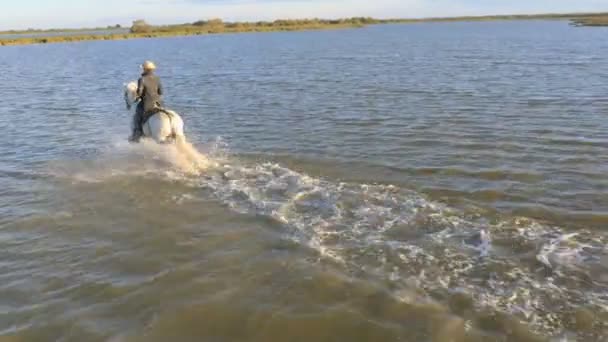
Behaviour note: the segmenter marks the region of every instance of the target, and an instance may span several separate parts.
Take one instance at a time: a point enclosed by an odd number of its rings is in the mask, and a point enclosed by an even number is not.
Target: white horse
[[[175,112],[170,110],[162,109],[162,110],[152,115],[143,126],[143,133],[144,137],[150,138],[159,143],[179,142],[181,140],[185,140],[183,127],[184,125],[182,118]],[[124,97],[127,109],[130,109],[135,103],[137,96],[137,83],[133,81],[125,85],[124,93]]]
[[[169,110],[163,109],[150,117],[143,126],[143,138],[149,138],[160,144],[173,144],[178,153],[175,157],[174,163],[187,172],[197,173],[215,164],[199,152],[189,143],[188,143],[184,134],[184,124],[182,119],[176,112]],[[135,103],[137,98],[137,82],[133,81],[125,85],[124,94],[127,109],[130,110]]]

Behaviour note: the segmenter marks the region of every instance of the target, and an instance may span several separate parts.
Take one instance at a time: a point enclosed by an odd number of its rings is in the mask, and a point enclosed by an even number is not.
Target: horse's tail
[[[201,171],[207,169],[211,167],[217,166],[217,163],[212,161],[208,158],[202,153],[197,150],[191,143],[186,140],[185,136],[179,134],[176,138],[176,142],[175,144],[176,148],[197,170]]]
[[[176,130],[174,126],[173,115],[167,111],[165,110],[162,111],[168,116],[169,120],[169,125],[171,129],[170,138],[170,140],[177,142],[177,134]]]
[[[185,135],[173,133],[172,135],[172,139],[175,141],[176,145],[181,146],[185,145],[187,142]]]

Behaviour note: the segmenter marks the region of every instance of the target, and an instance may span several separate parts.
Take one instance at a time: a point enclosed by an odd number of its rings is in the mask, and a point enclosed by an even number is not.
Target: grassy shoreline
[[[576,18],[571,21],[572,25],[577,26],[586,26],[593,27],[593,26],[597,27],[604,26],[604,27],[608,26],[608,15],[603,15],[601,16],[597,16],[582,18]]]
[[[70,29],[64,30],[56,29],[46,30],[6,31],[0,32],[0,46],[39,44],[86,41],[101,40],[120,40],[142,38],[171,37],[227,33],[320,30],[352,28],[358,28],[376,24],[400,24],[434,22],[470,22],[524,20],[568,20],[575,26],[608,26],[608,13],[581,13],[577,14],[554,14],[520,15],[475,16],[461,17],[447,17],[412,19],[390,19],[356,18],[329,20],[312,19],[298,20],[278,20],[271,22],[261,22],[251,23],[245,22],[225,23],[218,19],[185,24],[161,26],[152,26],[140,20],[135,22],[129,33],[84,34],[88,31],[100,31],[117,29],[113,27],[94,29]],[[2,34],[20,34],[34,33],[42,35],[31,37],[22,37],[2,38]],[[44,33],[59,33],[70,33],[83,32],[83,34],[57,35],[44,36]]]
[[[416,19],[397,19],[381,20],[385,22],[410,23],[433,22],[468,22],[491,21],[505,21],[528,20],[594,20],[600,18],[608,18],[608,13],[599,12],[597,13],[565,13],[559,14],[555,13],[543,14],[532,14],[528,15],[524,14],[512,15],[500,15],[478,16],[445,17],[436,17]]]
[[[4,39],[0,37],[0,46],[56,43],[101,40],[121,40],[141,38],[152,38],[186,36],[228,33],[263,32],[296,31],[313,30],[324,30],[333,29],[356,28],[366,26],[363,23],[350,21],[336,21],[331,23],[323,21],[311,20],[313,21],[286,21],[289,23],[281,23],[284,21],[277,21],[270,23],[223,23],[221,24],[213,23],[205,25],[194,25],[188,24],[152,27],[142,31],[132,31],[128,33],[100,34],[67,35],[8,38]]]

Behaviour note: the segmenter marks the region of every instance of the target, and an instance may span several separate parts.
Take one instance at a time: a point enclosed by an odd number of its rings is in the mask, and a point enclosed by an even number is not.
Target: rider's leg
[[[129,140],[137,142],[143,135],[142,123],[143,117],[143,106],[140,102],[137,107],[136,110],[132,123],[132,134]]]

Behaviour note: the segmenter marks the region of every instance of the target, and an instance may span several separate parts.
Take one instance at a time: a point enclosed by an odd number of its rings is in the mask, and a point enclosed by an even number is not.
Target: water
[[[607,29],[570,27],[566,22],[454,23],[376,26],[354,30],[229,35],[7,47],[0,49],[2,107],[0,145],[0,334],[12,341],[493,341],[604,341],[608,336],[608,235],[608,172]],[[183,115],[188,139],[218,165],[195,174],[184,172],[172,147],[127,143],[129,116],[122,101],[122,84],[137,77],[138,66],[144,58],[156,61],[166,89],[166,105]]]

